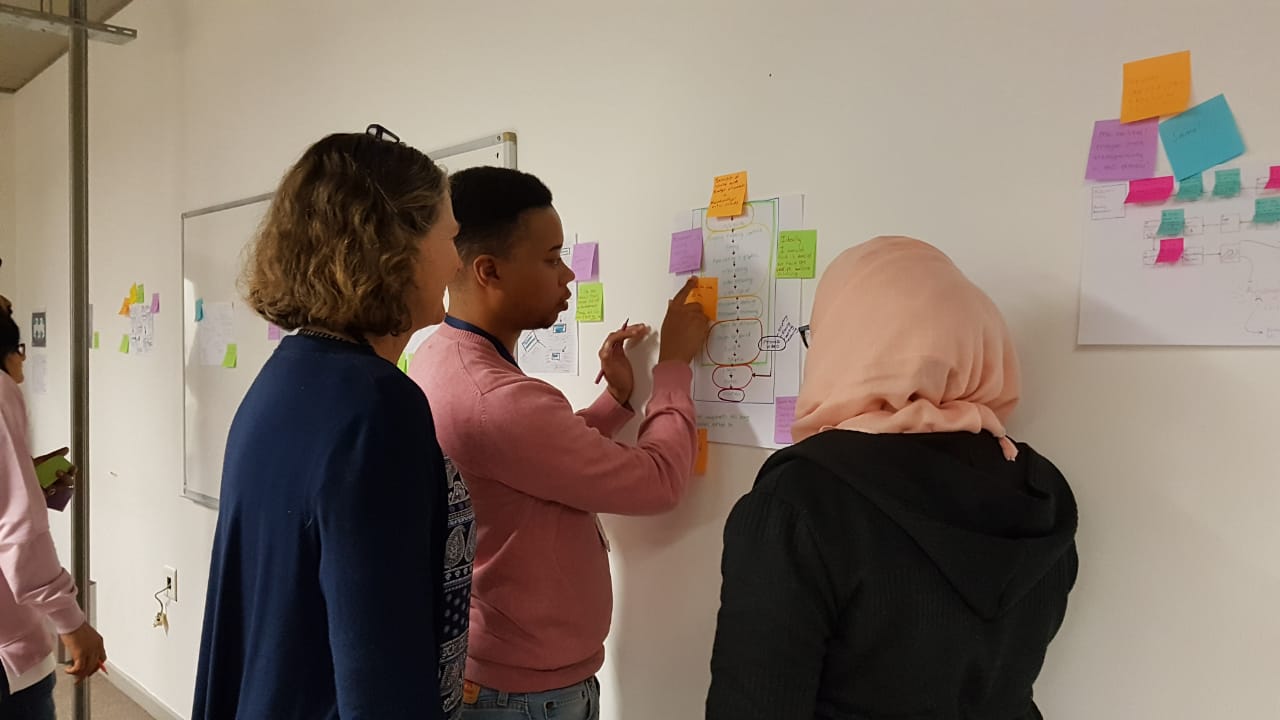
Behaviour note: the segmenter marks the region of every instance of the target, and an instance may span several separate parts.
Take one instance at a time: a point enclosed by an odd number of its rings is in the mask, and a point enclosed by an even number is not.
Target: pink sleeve
[[[607,437],[612,438],[634,415],[634,411],[627,407],[620,405],[612,395],[606,389],[591,405],[576,414],[586,422],[588,427],[595,429]]]
[[[635,447],[614,441],[573,412],[567,400],[554,388],[537,380],[509,384],[483,395],[483,427],[468,437],[468,443],[477,443],[465,454],[475,459],[475,471],[524,493],[587,511],[629,515],[657,514],[676,507],[691,479],[697,443],[693,402],[690,394],[691,368],[679,363],[660,363],[654,370],[653,390]]]
[[[0,569],[18,604],[33,607],[47,616],[59,634],[70,632],[80,627],[86,619],[76,602],[76,584],[60,564],[49,528],[47,510],[35,473],[25,434],[26,419],[25,408],[16,385],[0,388]]]

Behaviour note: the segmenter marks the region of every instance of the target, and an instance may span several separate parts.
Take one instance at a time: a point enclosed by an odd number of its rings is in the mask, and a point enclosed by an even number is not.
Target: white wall
[[[13,254],[16,244],[15,240],[14,199],[16,178],[14,172],[14,153],[16,149],[14,138],[14,110],[16,103],[13,95],[0,94],[0,258],[10,260],[8,267],[0,267],[0,295],[5,295],[11,298],[14,290],[11,284],[13,276]]]
[[[549,182],[568,227],[600,243],[607,323],[583,326],[583,375],[562,384],[575,404],[591,399],[591,351],[624,316],[658,323],[665,298],[666,239],[672,214],[704,203],[713,174],[748,168],[755,194],[806,192],[809,223],[821,229],[820,262],[875,233],[907,233],[938,243],[996,298],[1016,331],[1027,375],[1026,398],[1012,429],[1058,461],[1080,498],[1082,570],[1065,628],[1053,647],[1037,693],[1049,718],[1279,717],[1280,606],[1280,489],[1275,482],[1280,457],[1269,400],[1279,390],[1277,350],[1075,348],[1083,167],[1092,120],[1116,115],[1122,61],[1191,47],[1200,100],[1225,90],[1242,123],[1253,162],[1280,162],[1270,29],[1280,10],[1261,0],[1206,4],[1167,0],[943,3],[920,0],[785,3],[756,0],[616,4],[576,0],[491,4],[390,0],[356,7],[336,0],[261,3],[137,0],[116,19],[142,33],[130,47],[95,47],[91,59],[93,296],[104,347],[93,355],[94,562],[101,628],[117,665],[184,715],[189,707],[213,514],[181,499],[180,325],[176,312],[161,312],[155,355],[125,358],[114,351],[124,325],[113,313],[131,281],[176,300],[180,289],[179,212],[268,190],[305,145],[325,133],[380,122],[426,150],[508,127],[520,133],[520,164]],[[749,485],[766,452],[713,445],[711,470],[678,511],[657,519],[611,519],[618,604],[604,681],[606,719],[696,718],[701,711],[718,591],[719,536],[730,505]],[[53,446],[66,436],[66,392],[52,378],[66,375],[66,219],[65,63],[59,63],[16,97],[19,303],[47,305],[51,315],[51,388],[32,410],[40,444]],[[168,639],[149,627],[163,564],[179,567],[183,595]]]

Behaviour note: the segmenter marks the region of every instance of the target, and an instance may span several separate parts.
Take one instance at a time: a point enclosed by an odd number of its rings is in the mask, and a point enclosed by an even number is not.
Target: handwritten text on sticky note
[[[693,229],[672,233],[669,260],[669,272],[674,273],[698,272],[702,264],[703,242],[703,233],[701,227]]]
[[[604,318],[604,293],[603,284],[599,282],[578,283],[576,299],[577,304],[576,315],[576,320],[580,322],[602,322]]]
[[[1124,125],[1118,120],[1100,120],[1095,123],[1086,170],[1086,179],[1104,181],[1140,179],[1150,177],[1154,172],[1157,156],[1158,122],[1153,119]]]
[[[1240,168],[1231,168],[1216,171],[1213,192],[1213,196],[1221,198],[1231,198],[1240,195],[1242,185],[1241,172]]]
[[[1255,199],[1255,214],[1253,220],[1254,224],[1269,224],[1280,223],[1280,197],[1267,197]]]
[[[1162,177],[1138,180],[1134,180],[1129,183],[1129,192],[1125,200],[1126,204],[1135,204],[1161,202],[1167,200],[1174,190],[1174,176],[1164,176]]]
[[[782,279],[791,278],[814,278],[816,270],[816,252],[817,230],[794,230],[779,232],[776,278]]]
[[[1157,236],[1167,237],[1182,236],[1185,226],[1185,211],[1182,209],[1172,209],[1168,210],[1163,210],[1160,224],[1157,231]]]
[[[742,214],[747,195],[747,174],[746,171],[715,177],[712,194],[707,213],[712,218],[734,217]]]
[[[1123,68],[1123,90],[1121,112],[1121,121],[1126,123],[1164,115],[1176,114],[1187,109],[1190,99],[1191,77],[1191,59],[1190,50],[1126,63]]]
[[[1203,177],[1202,174],[1196,174],[1184,179],[1179,182],[1176,199],[1180,201],[1194,201],[1200,198],[1204,195]]]
[[[1233,113],[1224,95],[1219,95],[1160,124],[1160,135],[1175,175],[1179,179],[1190,177],[1241,155],[1246,149]]]
[[[1157,256],[1156,264],[1175,264],[1182,258],[1184,251],[1184,238],[1164,238],[1160,240],[1160,249]]]
[[[700,277],[697,281],[697,285],[691,290],[685,303],[696,303],[701,305],[704,313],[709,320],[713,322],[717,321],[719,296],[718,287],[719,277]]]
[[[778,396],[775,400],[775,419],[774,440],[778,443],[788,444],[792,443],[791,427],[794,422],[797,397],[793,396]]]

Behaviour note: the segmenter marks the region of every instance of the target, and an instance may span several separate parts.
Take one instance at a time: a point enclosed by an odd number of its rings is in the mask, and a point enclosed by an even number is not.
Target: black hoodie
[[[737,503],[726,525],[722,591],[707,708],[708,720],[1029,720],[1042,718],[1031,697],[1049,643],[1061,626],[1078,567],[1075,540],[1077,506],[1066,480],[1050,462],[1022,443],[1016,461],[1008,462],[991,434],[873,435],[833,429],[774,454],[761,470],[753,490]]]

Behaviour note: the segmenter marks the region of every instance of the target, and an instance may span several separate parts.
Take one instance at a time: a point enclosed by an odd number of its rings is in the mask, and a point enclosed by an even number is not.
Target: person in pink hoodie
[[[82,680],[97,672],[107,659],[102,638],[86,620],[76,601],[77,586],[59,562],[49,527],[47,506],[37,479],[28,441],[26,405],[17,383],[21,382],[25,351],[17,325],[9,312],[0,311],[0,414],[0,666],[0,720],[55,720],[53,697],[55,660],[53,643],[46,622],[58,632],[73,661],[67,672]]]
[[[452,206],[460,227],[456,242],[464,269],[449,286],[450,308],[444,323],[414,355],[409,374],[424,390],[432,407],[439,443],[470,486],[478,529],[470,611],[471,631],[464,690],[464,720],[522,717],[591,720],[599,717],[599,686],[594,675],[602,667],[613,602],[606,538],[596,513],[639,515],[667,512],[678,504],[691,479],[697,446],[690,363],[704,345],[709,323],[699,305],[684,303],[695,282],[691,279],[668,305],[651,394],[635,446],[612,439],[635,414],[630,402],[635,380],[622,344],[645,337],[650,328],[638,323],[608,336],[599,354],[607,388],[591,406],[577,413],[554,386],[523,374],[514,353],[521,331],[551,326],[566,307],[573,273],[560,259],[564,233],[549,190],[534,176],[504,168],[472,168],[451,177]]]

